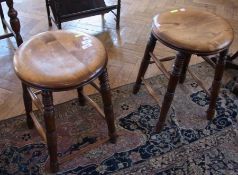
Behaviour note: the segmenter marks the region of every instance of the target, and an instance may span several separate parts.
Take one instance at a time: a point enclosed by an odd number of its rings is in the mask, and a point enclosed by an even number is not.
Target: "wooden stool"
[[[152,31],[151,36],[147,45],[134,88],[133,93],[135,94],[139,91],[142,80],[143,81],[150,93],[158,100],[153,91],[144,80],[144,76],[149,64],[155,63],[169,81],[162,105],[159,120],[155,129],[159,132],[162,128],[173,99],[175,90],[178,82],[183,83],[186,75],[186,71],[188,70],[199,85],[204,89],[206,93],[210,94],[210,103],[207,112],[207,119],[210,120],[214,117],[216,101],[220,89],[222,76],[223,75],[225,59],[226,59],[229,47],[233,40],[233,30],[226,20],[211,13],[193,10],[191,9],[177,9],[157,15],[153,19]],[[189,62],[192,54],[200,56],[207,56],[215,54],[219,54],[219,58],[215,67],[215,74],[211,89],[211,93],[207,91],[202,83],[188,68]],[[177,51],[173,68],[171,75],[165,68],[161,62],[171,60],[175,57],[170,57],[158,59],[153,53],[157,40],[168,47]],[[150,61],[151,57],[153,61]]]
[[[112,106],[110,89],[106,67],[107,63],[107,54],[105,49],[101,42],[96,38],[83,33],[74,33],[63,31],[55,31],[53,32],[47,32],[39,34],[33,37],[28,41],[22,44],[21,46],[14,56],[14,64],[15,72],[22,82],[23,92],[23,96],[27,119],[27,124],[30,129],[35,126],[44,140],[47,142],[49,155],[50,155],[50,168],[52,172],[58,172],[57,147],[57,138],[55,122],[55,118],[52,92],[57,91],[71,90],[77,88],[80,104],[84,105],[87,99],[107,121],[109,135],[111,143],[115,143],[116,139],[116,132],[114,122],[113,106]],[[83,86],[88,84],[92,84],[101,93],[104,106],[104,114],[95,102],[91,100],[88,96],[83,93]],[[37,120],[35,116],[32,112],[32,102],[43,112],[46,130],[46,135],[43,128]],[[99,78],[100,84],[100,89],[94,82],[91,82],[97,78]],[[41,92],[43,105],[37,97],[37,95]],[[39,90],[34,92],[32,88]]]

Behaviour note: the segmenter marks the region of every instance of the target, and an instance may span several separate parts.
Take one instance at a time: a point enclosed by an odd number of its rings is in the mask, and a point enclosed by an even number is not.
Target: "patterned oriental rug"
[[[70,175],[79,174],[86,175],[111,174],[126,175],[130,174],[139,175],[151,174],[162,175],[201,175],[205,174],[216,175],[238,175],[238,126],[237,122],[238,104],[238,98],[229,89],[233,83],[231,82],[223,86],[217,104],[216,113],[216,117],[210,122],[200,115],[208,106],[209,100],[207,96],[193,80],[188,76],[184,85],[179,85],[176,91],[176,94],[164,128],[160,134],[154,132],[156,122],[157,122],[160,110],[159,106],[146,91],[143,86],[137,95],[131,94],[132,90],[133,84],[123,86],[112,90],[113,99],[116,122],[119,137],[116,144],[111,144],[107,142],[102,142],[107,136],[107,128],[105,122],[96,112],[93,108],[88,105],[82,107],[78,105],[77,99],[56,106],[58,138],[58,155],[60,159],[65,160],[60,166],[61,170],[56,174],[61,175]],[[25,116],[23,115],[15,118],[0,122],[0,174],[7,175],[17,174],[15,175],[28,174],[34,175],[41,174],[45,174],[45,165],[48,160],[47,147],[41,140],[36,130],[28,130],[26,125]],[[193,71],[206,82],[211,84],[214,71],[205,63],[203,63],[192,67]],[[161,96],[161,102],[168,81],[162,76],[158,76],[147,80]],[[100,95],[96,94],[91,97],[96,101],[101,104]]]

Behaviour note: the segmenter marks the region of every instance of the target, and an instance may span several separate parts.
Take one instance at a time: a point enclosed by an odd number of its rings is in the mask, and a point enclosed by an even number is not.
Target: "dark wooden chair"
[[[7,28],[10,32],[0,36],[0,39],[3,39],[8,38],[14,36],[16,40],[18,46],[20,46],[21,45],[23,41],[21,36],[20,33],[20,22],[17,16],[18,13],[17,12],[13,7],[13,0],[0,0],[0,14],[3,28],[7,33]],[[10,26],[5,19],[3,11],[2,4],[3,2],[7,2],[6,3],[9,9],[8,14],[8,15],[10,19]]]
[[[207,119],[210,120],[214,117],[216,101],[221,84],[225,63],[228,56],[228,50],[233,40],[233,29],[227,21],[220,17],[208,12],[185,9],[176,9],[171,11],[159,14],[153,18],[153,23],[151,35],[145,51],[144,55],[133,91],[135,94],[139,91],[142,81],[144,82],[145,86],[151,94],[158,101],[157,97],[152,89],[144,79],[144,76],[149,64],[155,63],[169,81],[167,88],[167,91],[164,97],[156,129],[158,132],[162,130],[167,114],[172,102],[177,84],[185,82],[186,72],[188,71],[194,79],[204,90],[210,98],[209,106],[206,115]],[[208,56],[218,54],[219,56],[216,64],[214,65],[215,69],[215,74],[210,93],[202,82],[188,67],[192,53],[199,56]],[[172,57],[158,59],[153,53],[156,44],[156,40],[167,46],[177,51],[176,57]],[[166,70],[162,63],[164,61],[168,61],[173,59],[175,58],[175,62],[171,74]]]
[[[52,32],[47,32],[39,34],[33,37],[27,42],[23,43],[19,50],[16,53],[14,57],[14,64],[15,72],[22,82],[23,92],[23,96],[27,119],[27,124],[30,129],[35,126],[43,140],[47,143],[50,160],[50,166],[51,172],[58,172],[57,142],[57,138],[55,121],[55,117],[52,93],[56,91],[62,91],[74,89],[78,89],[79,105],[84,105],[86,100],[90,103],[107,122],[109,139],[114,144],[116,141],[116,131],[114,123],[114,117],[113,108],[111,100],[111,95],[106,66],[107,64],[107,54],[105,49],[101,42],[96,38],[83,33],[74,33],[63,31],[56,31]],[[90,97],[83,93],[83,87],[89,83],[101,93],[104,106],[104,113],[99,107]],[[46,129],[46,133],[43,128],[32,111],[32,102],[43,113]],[[98,78],[100,83],[100,88],[92,81]],[[37,94],[41,94],[43,105],[37,97]],[[37,89],[37,91],[33,90],[32,88]],[[105,141],[109,140],[106,137]]]
[[[46,2],[46,6],[48,18],[49,26],[53,26],[52,25],[51,19],[57,25],[58,29],[62,29],[61,23],[86,17],[97,15],[104,15],[105,13],[112,12],[116,17],[116,26],[117,30],[119,28],[120,20],[120,16],[121,0],[117,0],[117,4],[107,6],[104,1],[105,0],[76,0],[78,1],[72,0],[45,0]],[[117,12],[116,13],[112,10],[116,10]],[[52,13],[54,15],[51,15],[51,11]]]

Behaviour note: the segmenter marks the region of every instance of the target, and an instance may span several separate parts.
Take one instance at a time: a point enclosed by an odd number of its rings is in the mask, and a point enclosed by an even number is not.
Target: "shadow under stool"
[[[151,95],[158,99],[154,94],[155,94],[152,88],[148,85],[144,79],[145,74],[149,64],[155,63],[157,66],[169,81],[166,93],[163,100],[159,118],[156,127],[157,132],[161,131],[165,122],[167,114],[171,105],[177,84],[185,81],[187,70],[195,80],[204,90],[209,95],[210,99],[208,110],[206,112],[206,116],[208,120],[212,119],[215,113],[215,107],[221,84],[224,69],[225,61],[227,57],[229,47],[233,40],[233,30],[229,23],[223,18],[209,12],[205,12],[189,9],[182,8],[173,10],[156,15],[153,19],[151,36],[147,44],[143,59],[142,60],[136,82],[133,89],[133,93],[135,94],[139,91],[142,81],[143,81]],[[208,56],[218,54],[219,56],[217,63],[215,66],[215,73],[210,92],[203,87],[205,87],[200,79],[193,74],[188,67],[190,60],[192,54],[199,56]],[[177,51],[176,57],[170,57],[158,59],[153,53],[157,41],[158,41],[168,47]],[[166,70],[162,63],[163,61],[167,61],[175,59],[175,61],[172,72],[170,73]]]
[[[106,66],[107,64],[107,53],[102,43],[94,37],[83,33],[76,33],[64,31],[52,31],[39,34],[33,37],[28,41],[22,44],[14,56],[14,68],[17,75],[22,82],[23,96],[27,119],[27,126],[31,129],[35,126],[42,138],[47,143],[50,161],[50,168],[51,172],[57,172],[59,167],[57,155],[57,138],[53,100],[53,92],[77,89],[80,105],[85,105],[86,100],[98,111],[100,115],[104,117],[107,123],[109,139],[112,143],[116,143],[116,131],[114,121],[114,117],[113,108],[111,100],[111,95]],[[104,113],[95,102],[90,99],[87,95],[83,93],[83,87],[89,83],[101,93],[104,106]],[[40,124],[32,111],[32,102],[43,113],[46,131],[44,129]],[[92,81],[98,78],[100,83],[100,87]],[[42,104],[37,96],[40,92],[42,96]],[[33,91],[34,87],[37,91]]]

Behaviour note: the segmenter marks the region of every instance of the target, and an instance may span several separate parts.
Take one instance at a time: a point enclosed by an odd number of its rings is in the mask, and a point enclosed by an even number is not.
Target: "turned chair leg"
[[[100,89],[104,106],[104,111],[107,124],[108,128],[108,134],[110,138],[110,142],[115,144],[117,135],[116,134],[116,130],[114,120],[114,115],[112,103],[111,99],[111,95],[109,82],[108,77],[107,70],[105,69],[103,73],[99,76],[100,85]]]
[[[50,15],[50,7],[49,0],[45,0],[47,13],[48,21],[49,26],[51,27],[52,25],[52,23]]]
[[[4,22],[5,19],[2,7],[1,2],[0,5],[0,13],[2,24],[4,30],[8,29],[7,28],[6,24]]]
[[[180,77],[184,62],[187,62],[187,59],[190,59],[190,55],[188,55],[185,53],[180,52],[178,53],[177,53],[173,69],[172,73],[170,76],[169,82],[167,87],[167,91],[164,97],[160,113],[159,120],[156,126],[156,131],[159,132],[161,131],[164,125],[166,118],[168,112],[172,102],[174,95],[174,93]]]
[[[86,104],[86,100],[84,96],[83,95],[83,87],[80,87],[77,89],[78,93],[78,98],[80,106],[84,106]]]
[[[58,21],[57,23],[57,27],[60,31],[62,28],[62,26],[61,21]]]
[[[121,0],[118,0],[118,1],[117,5],[118,4],[117,8],[116,21],[116,29],[118,30],[120,27],[120,18],[121,4]]]
[[[181,73],[179,81],[179,83],[183,84],[186,78],[186,74],[189,64],[191,58],[191,54],[190,57],[185,60],[184,63]]]
[[[151,35],[146,47],[146,48],[143,59],[140,66],[139,72],[137,77],[136,82],[133,88],[133,93],[136,94],[139,90],[141,85],[142,79],[140,78],[144,77],[146,71],[150,63],[150,57],[151,59],[150,53],[152,53],[155,47],[156,41],[157,40],[151,32]]]
[[[209,106],[207,112],[207,119],[210,120],[214,117],[216,105],[216,101],[218,96],[221,85],[221,82],[224,70],[225,64],[225,60],[227,56],[228,52],[228,50],[223,50],[219,55],[218,61],[215,68],[215,74],[211,89],[211,93]]]
[[[27,86],[23,83],[22,82],[23,95],[23,99],[26,113],[27,121],[27,125],[29,129],[32,129],[34,126],[33,120],[32,119],[30,113],[32,110],[32,100],[29,93],[27,89]]]
[[[13,7],[13,0],[6,0],[7,5],[9,8],[8,15],[10,19],[10,23],[11,27],[15,34],[16,41],[18,46],[20,46],[23,42],[22,38],[20,34],[20,22],[17,16],[17,12]]]
[[[55,121],[55,115],[53,103],[53,98],[52,93],[51,91],[43,90],[42,93],[42,99],[44,107],[44,118],[46,130],[47,143],[50,161],[50,169],[53,173],[58,171],[58,167],[57,152],[57,137]]]

